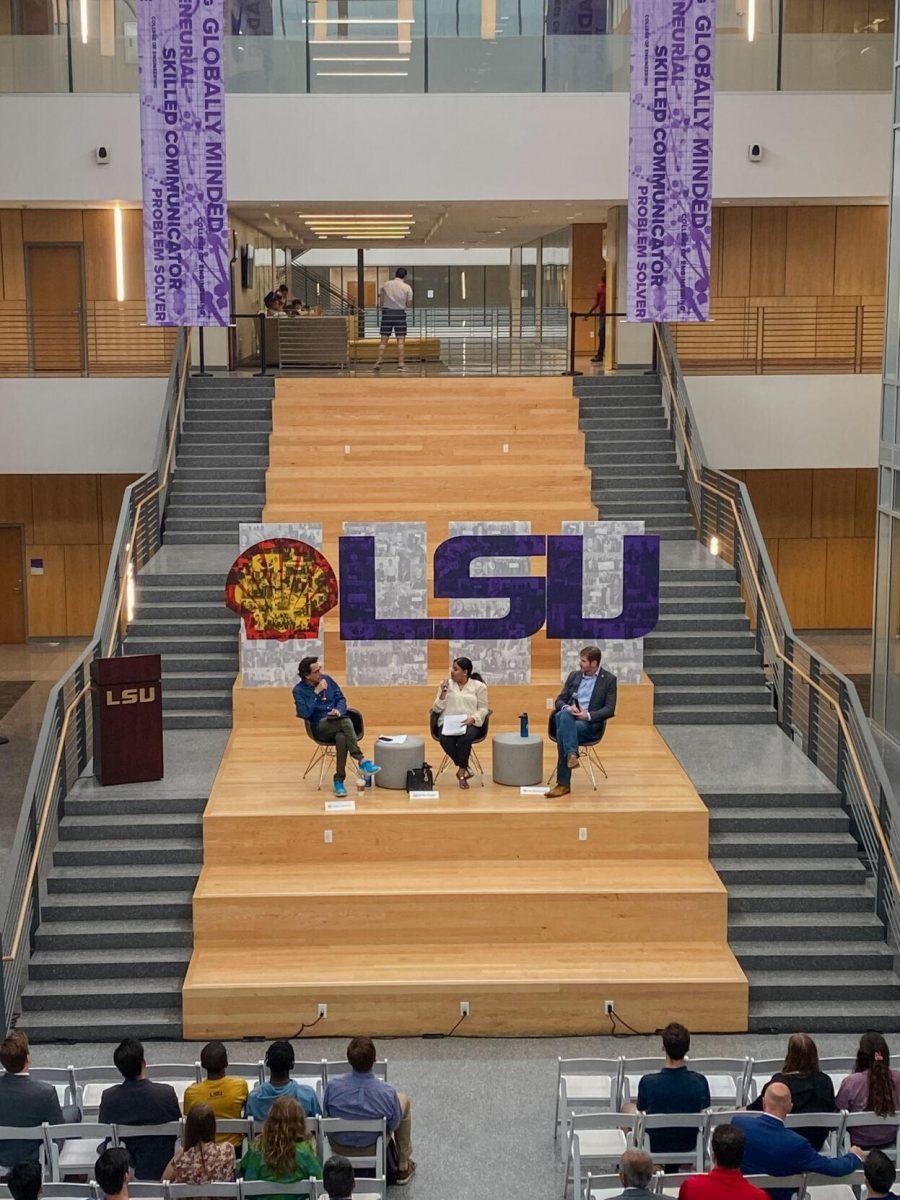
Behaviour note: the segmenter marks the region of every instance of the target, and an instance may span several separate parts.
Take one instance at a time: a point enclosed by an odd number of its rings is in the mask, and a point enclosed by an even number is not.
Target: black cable
[[[436,1040],[448,1038],[452,1036],[469,1014],[463,1012],[457,1021],[448,1033],[433,1033],[421,1035],[424,1040]]]
[[[292,1038],[299,1038],[305,1030],[313,1028],[316,1025],[324,1018],[324,1014],[320,1014],[313,1022],[306,1024],[307,1023],[302,1023],[299,1030],[294,1034],[293,1033]]]
[[[620,1017],[612,1007],[607,1014],[610,1018],[612,1027],[611,1034],[612,1037],[622,1037],[627,1035],[619,1032],[616,1027],[618,1023],[631,1033],[640,1036],[640,1033]]]

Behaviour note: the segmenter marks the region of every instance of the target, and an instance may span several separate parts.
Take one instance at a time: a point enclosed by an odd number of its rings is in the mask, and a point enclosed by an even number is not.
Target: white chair
[[[139,1200],[167,1200],[168,1192],[168,1185],[162,1182],[148,1181],[128,1181],[129,1196]],[[98,1189],[98,1193],[102,1196]]]
[[[3,1142],[18,1142],[27,1141],[37,1143],[39,1160],[43,1166],[47,1160],[46,1137],[45,1135],[46,1124],[29,1127],[12,1127],[0,1126],[0,1150]]]
[[[261,1059],[254,1062],[229,1062],[227,1069],[227,1074],[233,1077],[244,1078],[248,1085],[248,1089],[251,1090],[265,1081],[265,1062]]]
[[[340,1143],[342,1133],[363,1134],[371,1134],[371,1140],[364,1149],[373,1148],[373,1153],[351,1155],[351,1161],[356,1174],[361,1170],[372,1171],[376,1179],[386,1177],[386,1151],[387,1129],[385,1120],[368,1120],[327,1117],[318,1119],[318,1138],[319,1160],[323,1163],[335,1152],[331,1146],[331,1140],[335,1139]]]
[[[268,1196],[272,1197],[286,1195],[307,1197],[311,1200],[315,1200],[316,1194],[316,1180],[310,1180],[291,1183],[277,1183],[266,1181],[240,1181],[239,1187],[241,1197]]]
[[[121,1073],[113,1066],[73,1067],[76,1090],[76,1102],[81,1109],[85,1120],[96,1121],[103,1091],[107,1088],[124,1082]]]
[[[585,1200],[610,1200],[614,1197],[621,1195],[624,1189],[618,1174],[595,1174],[588,1172],[585,1187]]]
[[[42,1067],[33,1067],[29,1068],[29,1074],[32,1079],[50,1083],[56,1089],[60,1105],[77,1105],[77,1091],[75,1083],[74,1068],[70,1066],[64,1068]]]
[[[320,1060],[296,1061],[291,1074],[292,1078],[298,1082],[312,1088],[315,1092],[321,1106],[327,1075],[327,1066],[325,1058]]]
[[[83,1183],[61,1182],[45,1181],[41,1187],[41,1197],[45,1197],[49,1200],[86,1200],[91,1193],[89,1187]],[[6,1194],[9,1194],[7,1189]]]
[[[563,1176],[563,1197],[566,1193],[571,1179],[573,1186],[575,1200],[583,1200],[587,1171],[609,1172],[610,1165],[617,1166],[622,1153],[633,1147],[640,1114],[611,1112],[574,1113],[570,1120],[566,1160]]]
[[[806,1175],[802,1195],[805,1200],[857,1200],[865,1188],[865,1173],[861,1170],[844,1177],[837,1178],[810,1173]]]
[[[133,1149],[134,1143],[146,1138],[174,1138],[173,1154],[183,1141],[184,1119],[162,1123],[154,1125],[135,1125],[117,1124],[113,1126],[115,1133],[116,1145],[124,1145],[130,1151],[133,1163],[135,1158]],[[158,1190],[154,1195],[160,1195]]]
[[[640,1079],[646,1074],[658,1072],[664,1068],[666,1060],[662,1057],[654,1056],[655,1057],[625,1058],[622,1079],[622,1102],[636,1102]]]
[[[705,1169],[706,1151],[706,1141],[710,1123],[710,1112],[701,1113],[641,1114],[636,1141],[637,1146],[650,1154],[656,1160],[664,1160],[666,1164],[685,1164],[698,1173],[703,1173]],[[678,1151],[651,1149],[652,1133],[656,1131],[671,1131],[684,1129],[687,1133],[694,1132],[694,1144],[690,1150]]]
[[[847,1113],[800,1114],[790,1113],[785,1119],[785,1127],[793,1129],[823,1129],[828,1131],[822,1152],[833,1156],[838,1154],[842,1139]]]
[[[385,1200],[387,1194],[386,1179],[376,1179],[364,1178],[355,1181],[353,1193],[353,1200]],[[327,1200],[328,1195],[322,1181],[315,1181],[317,1200]]]
[[[611,1110],[616,1111],[620,1108],[623,1065],[623,1058],[598,1058],[568,1059],[558,1058],[558,1080],[554,1135],[556,1144],[567,1142],[569,1119],[574,1112]]]
[[[783,1069],[784,1058],[776,1059],[751,1059],[747,1075],[745,1095],[739,1103],[746,1104],[754,1100],[760,1095],[765,1084],[771,1080],[772,1076]]]
[[[243,1152],[254,1135],[253,1124],[252,1120],[247,1118],[233,1119],[216,1119],[216,1134],[240,1135],[242,1139],[242,1146],[235,1148],[236,1158],[239,1160]]]
[[[240,1183],[213,1182],[198,1185],[180,1184],[171,1183],[167,1185],[167,1192],[169,1200],[204,1200],[208,1198],[212,1200],[239,1200],[240,1194]]]
[[[323,1060],[325,1069],[325,1078],[326,1084],[332,1077],[349,1073],[352,1069],[349,1063],[345,1060],[327,1061]],[[387,1059],[377,1060],[372,1069],[375,1076],[387,1083]]]
[[[175,1090],[179,1103],[183,1107],[184,1093],[189,1085],[201,1082],[203,1077],[199,1062],[189,1063],[161,1064],[147,1064],[147,1077],[154,1082],[170,1084]]]
[[[778,1189],[791,1189],[797,1200],[803,1200],[807,1176],[801,1175],[780,1177],[776,1176],[756,1175],[749,1175],[745,1177],[748,1182],[763,1190]]]
[[[656,1177],[650,1189],[665,1197],[678,1197],[681,1186],[691,1173],[687,1172],[661,1172]]]
[[[701,1058],[688,1058],[687,1065],[689,1069],[704,1075],[707,1079],[710,1091],[710,1104],[714,1107],[725,1107],[732,1109],[744,1103],[747,1081],[751,1067],[751,1058],[722,1058],[705,1057]]]
[[[831,1077],[836,1094],[840,1085],[847,1076],[855,1072],[856,1056],[833,1056],[819,1059],[819,1069]]]
[[[842,1142],[844,1150],[849,1150],[850,1146],[854,1144],[854,1130],[862,1126],[884,1126],[886,1137],[889,1133],[892,1139],[889,1145],[882,1147],[884,1153],[894,1160],[896,1165],[898,1158],[898,1141],[900,1141],[900,1115],[893,1115],[885,1117],[870,1113],[848,1113],[842,1114],[844,1118],[842,1133],[839,1138],[839,1146]]]
[[[97,1157],[108,1142],[116,1144],[116,1133],[114,1125],[92,1122],[84,1122],[45,1127],[45,1151],[50,1167],[50,1179],[55,1182],[64,1182],[68,1176],[83,1175],[92,1178]]]

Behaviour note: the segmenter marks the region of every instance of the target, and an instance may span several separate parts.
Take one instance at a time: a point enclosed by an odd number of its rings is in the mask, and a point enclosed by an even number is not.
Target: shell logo
[[[242,552],[232,565],[226,581],[225,596],[227,605],[242,618],[247,638],[281,640],[318,638],[320,618],[336,606],[338,598],[338,582],[332,567],[321,553],[306,543],[295,539],[279,538],[259,542]]]

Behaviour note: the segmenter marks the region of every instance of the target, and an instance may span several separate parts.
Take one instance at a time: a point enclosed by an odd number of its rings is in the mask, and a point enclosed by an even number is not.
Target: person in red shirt
[[[768,1194],[746,1181],[740,1170],[744,1154],[745,1136],[743,1130],[730,1124],[720,1124],[714,1128],[711,1144],[713,1167],[708,1174],[688,1177],[680,1187],[678,1200],[769,1200]]]
[[[606,310],[606,275],[604,270],[597,288],[595,302],[584,319],[588,319],[595,312],[599,313],[598,330],[598,344],[596,353],[590,361],[599,363],[603,361],[605,356],[606,326],[605,314]]]

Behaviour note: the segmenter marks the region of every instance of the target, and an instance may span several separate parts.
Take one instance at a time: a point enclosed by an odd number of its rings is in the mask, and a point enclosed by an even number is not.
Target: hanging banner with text
[[[709,301],[712,203],[713,97],[716,0],[632,0],[631,88],[628,223],[628,319],[636,322],[709,320]]]
[[[223,0],[137,0],[140,85],[146,318],[149,325],[228,325],[230,308],[230,280],[225,163],[225,118],[223,64]]]

